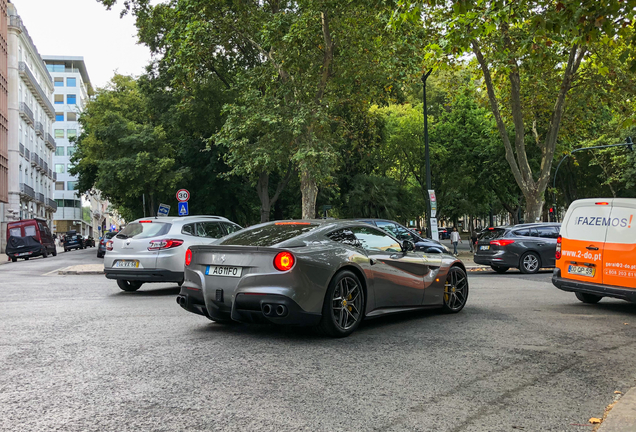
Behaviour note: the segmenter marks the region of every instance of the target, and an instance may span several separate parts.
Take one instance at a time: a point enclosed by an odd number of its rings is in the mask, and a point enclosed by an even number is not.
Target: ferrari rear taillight
[[[110,241],[110,240],[106,242],[106,250],[108,251],[112,251],[113,249],[113,241]]]
[[[559,260],[561,258],[562,236],[559,235],[557,239],[555,256],[556,260]]]
[[[514,243],[514,240],[502,239],[504,240],[494,240],[490,241],[490,245],[502,246],[506,246],[510,244]]]
[[[185,257],[185,265],[188,266],[191,264],[193,255],[191,249],[187,249]]]
[[[274,265],[277,270],[282,271],[288,271],[294,266],[295,260],[294,255],[289,252],[284,251],[277,254],[274,260]]]
[[[148,248],[149,251],[160,250],[168,249],[177,247],[182,245],[185,241],[178,239],[162,239],[158,240],[154,240],[150,241],[150,245]]]

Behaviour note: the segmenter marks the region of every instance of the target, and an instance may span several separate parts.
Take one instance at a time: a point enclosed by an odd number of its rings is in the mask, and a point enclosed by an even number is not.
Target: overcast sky
[[[41,55],[54,55],[83,56],[93,88],[104,86],[113,75],[115,70],[123,74],[141,75],[145,66],[151,59],[150,52],[146,46],[137,44],[136,31],[133,18],[128,15],[120,19],[119,14],[121,8],[117,5],[109,11],[95,0],[10,0],[15,6],[38,50]]]

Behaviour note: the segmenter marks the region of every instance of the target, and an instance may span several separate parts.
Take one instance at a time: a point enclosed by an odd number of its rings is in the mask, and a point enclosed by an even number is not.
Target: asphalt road
[[[339,431],[582,431],[589,417],[600,417],[616,391],[625,391],[636,384],[636,305],[605,299],[597,305],[585,305],[550,285],[550,273],[535,275],[479,273],[470,275],[471,290],[468,305],[460,314],[451,316],[429,312],[382,318],[366,322],[350,338],[335,340],[322,337],[309,330],[248,325],[219,325],[182,310],[174,301],[179,289],[169,285],[146,285],[137,293],[124,293],[102,276],[61,276],[44,274],[68,265],[95,262],[95,248],[46,258],[0,265],[0,431],[193,431],[202,430]]]

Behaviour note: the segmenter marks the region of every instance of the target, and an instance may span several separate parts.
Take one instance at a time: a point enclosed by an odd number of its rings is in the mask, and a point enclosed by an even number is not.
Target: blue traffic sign
[[[179,202],[178,205],[178,212],[179,216],[186,216],[189,214],[188,203],[189,202]]]
[[[160,204],[158,209],[157,214],[159,216],[168,216],[170,208],[170,206],[165,204]]]

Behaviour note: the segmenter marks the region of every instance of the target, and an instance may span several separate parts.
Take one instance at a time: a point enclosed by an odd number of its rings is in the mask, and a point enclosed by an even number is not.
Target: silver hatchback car
[[[104,271],[107,278],[117,280],[118,286],[125,291],[137,291],[145,282],[174,282],[182,285],[184,277],[184,263],[186,250],[191,246],[211,244],[219,238],[243,228],[225,218],[216,216],[190,216],[177,218],[163,217],[141,218],[130,223],[112,239],[107,242],[104,263]]]

